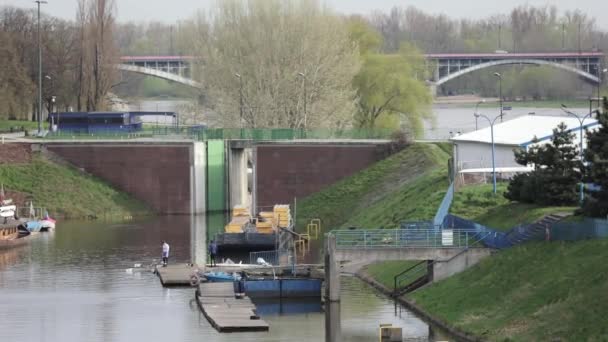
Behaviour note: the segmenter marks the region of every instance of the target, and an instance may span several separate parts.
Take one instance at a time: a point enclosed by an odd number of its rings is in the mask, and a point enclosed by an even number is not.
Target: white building
[[[495,162],[496,172],[507,176],[515,172],[523,172],[531,170],[516,163],[514,156],[514,149],[525,149],[534,144],[535,136],[540,144],[550,143],[554,130],[560,123],[564,122],[570,131],[576,134],[574,141],[578,146],[579,142],[580,123],[576,118],[569,116],[541,116],[530,115],[520,117],[494,125]],[[492,162],[491,127],[453,137],[449,140],[453,142],[453,150],[455,175],[470,173],[477,174],[492,172]],[[591,129],[598,126],[597,120],[588,117],[584,122],[584,128]],[[586,144],[585,134],[583,130],[583,149]]]

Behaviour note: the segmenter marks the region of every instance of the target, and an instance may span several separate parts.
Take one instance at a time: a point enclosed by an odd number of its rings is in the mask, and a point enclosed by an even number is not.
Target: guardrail
[[[378,229],[374,230],[338,230],[331,232],[336,238],[336,249],[372,249],[395,248],[466,248],[478,245],[480,240],[479,233],[473,230],[453,229],[395,229],[391,230]]]

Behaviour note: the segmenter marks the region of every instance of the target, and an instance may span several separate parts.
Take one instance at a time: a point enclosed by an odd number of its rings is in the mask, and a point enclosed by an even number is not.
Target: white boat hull
[[[15,216],[16,208],[16,206],[14,205],[7,205],[5,206],[0,206],[0,217],[9,217],[11,218]]]

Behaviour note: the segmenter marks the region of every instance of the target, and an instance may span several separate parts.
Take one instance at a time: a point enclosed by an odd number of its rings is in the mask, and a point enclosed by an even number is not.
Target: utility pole
[[[500,113],[500,117],[501,123],[503,120],[503,107],[502,88],[502,76],[500,73],[496,72],[495,71],[494,75],[499,78],[499,95]]]
[[[233,75],[239,79],[240,85],[240,91],[239,89],[240,97],[239,101],[240,105],[240,125],[242,129],[243,127],[243,115],[244,117],[243,109],[243,84],[242,77],[240,74],[236,73]]]
[[[498,30],[498,50],[501,50],[501,33],[502,25],[503,24],[499,23]]]
[[[42,55],[41,44],[40,21],[40,8],[41,4],[46,4],[48,1],[40,0],[36,0],[35,3],[37,3],[37,14],[38,20],[37,24],[38,46],[38,135],[41,135],[42,131]]]
[[[565,23],[562,23],[562,50],[565,50]]]
[[[303,78],[303,82],[304,102],[304,127],[306,130],[307,126],[307,81],[306,74],[305,74],[301,72],[297,74]]]

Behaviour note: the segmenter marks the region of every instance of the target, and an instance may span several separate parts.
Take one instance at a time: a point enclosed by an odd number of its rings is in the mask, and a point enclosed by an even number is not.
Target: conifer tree
[[[575,135],[568,131],[566,124],[562,123],[553,131],[553,136],[550,144],[532,146],[526,151],[515,151],[515,157],[517,162],[522,165],[531,165],[534,169],[530,173],[520,174],[514,177],[510,183],[505,197],[511,200],[544,205],[568,205],[576,203],[577,195],[577,184],[581,181],[580,172],[581,163],[578,158],[578,147],[573,143]]]
[[[592,132],[587,132],[587,147],[585,153],[585,160],[587,161],[585,181],[593,184],[593,189],[587,190],[583,210],[586,215],[596,217],[606,217],[608,214],[608,99],[604,96],[603,103],[603,113],[599,114],[597,119],[600,125],[598,129]]]

